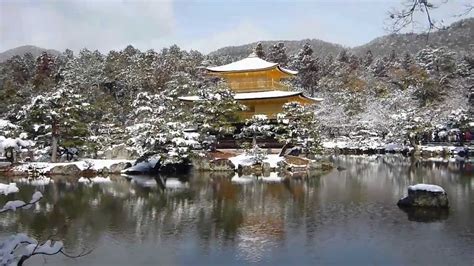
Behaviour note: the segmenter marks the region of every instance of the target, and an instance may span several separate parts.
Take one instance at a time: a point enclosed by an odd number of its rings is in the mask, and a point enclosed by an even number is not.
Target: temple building
[[[277,63],[269,62],[257,57],[253,52],[249,57],[229,64],[213,67],[208,67],[207,70],[210,74],[224,79],[235,93],[235,99],[248,108],[239,115],[243,118],[249,118],[256,114],[262,114],[266,115],[270,118],[275,118],[277,114],[281,112],[284,104],[290,102],[298,102],[303,105],[313,104],[323,99],[306,97],[303,92],[291,91],[281,81],[285,79],[294,77],[298,72],[284,68]],[[196,96],[186,96],[179,98],[184,101],[196,101],[200,99]]]

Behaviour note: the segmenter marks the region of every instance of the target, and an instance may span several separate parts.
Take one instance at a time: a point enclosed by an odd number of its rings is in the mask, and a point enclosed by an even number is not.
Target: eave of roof
[[[271,99],[284,98],[298,96],[317,102],[322,101],[322,98],[313,98],[305,96],[303,92],[287,91],[265,91],[263,92],[255,92],[241,93],[237,93],[234,95],[234,99],[243,101],[248,100],[256,100]],[[183,97],[179,97],[180,100],[185,101],[196,101],[203,100],[197,96],[185,96]]]

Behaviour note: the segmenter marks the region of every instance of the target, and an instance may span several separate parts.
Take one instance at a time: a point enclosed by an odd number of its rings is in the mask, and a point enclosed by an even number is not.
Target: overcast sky
[[[0,0],[0,51],[28,44],[62,51],[68,48],[77,51],[85,47],[92,50],[98,49],[102,52],[121,49],[130,44],[142,50],[153,49],[157,50],[175,44],[186,49],[194,49],[207,53],[223,46],[238,45],[261,40],[289,40],[315,38],[348,46],[358,46],[387,33],[384,26],[388,17],[387,13],[393,8],[400,7],[404,0],[344,0],[279,0],[275,1],[265,0],[156,0],[152,1],[86,0],[63,0],[51,1],[29,0]],[[432,14],[435,18],[444,19],[446,24],[459,19],[452,16],[462,12],[464,6],[470,0],[453,0]]]

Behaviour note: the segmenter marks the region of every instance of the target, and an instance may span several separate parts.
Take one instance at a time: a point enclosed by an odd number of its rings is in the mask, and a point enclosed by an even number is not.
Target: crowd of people
[[[438,142],[447,143],[452,143],[461,145],[468,144],[474,141],[474,136],[473,132],[469,129],[462,130],[457,128],[451,129],[446,129],[442,129],[436,130],[429,132],[425,132],[421,137],[421,141],[423,144],[432,143],[440,143]]]

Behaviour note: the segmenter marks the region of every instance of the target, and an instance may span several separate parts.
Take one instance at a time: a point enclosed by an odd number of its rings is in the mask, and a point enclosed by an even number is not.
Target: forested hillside
[[[0,62],[3,62],[17,55],[22,56],[28,53],[35,57],[35,58],[39,56],[44,52],[57,56],[57,55],[61,54],[60,52],[52,49],[46,49],[30,45],[25,45],[23,46],[17,47],[0,53]]]
[[[412,33],[402,34],[391,34],[377,38],[366,44],[352,48],[315,39],[310,39],[295,41],[289,41],[285,40],[277,41],[263,41],[261,42],[265,51],[268,51],[272,45],[282,42],[286,47],[288,55],[296,55],[301,48],[305,43],[309,43],[312,47],[316,56],[323,57],[330,54],[336,56],[341,50],[345,49],[358,56],[362,56],[369,50],[376,56],[382,56],[388,54],[393,50],[399,54],[406,52],[413,54],[428,46],[439,47],[443,46],[462,54],[474,50],[474,18],[469,18],[454,23],[445,29],[432,32],[429,34],[425,33],[421,34]],[[232,58],[230,60],[239,59],[248,55],[251,50],[257,43],[245,44],[247,45],[224,47],[210,53],[211,56],[227,56]]]
[[[115,145],[124,144],[138,154],[157,149],[159,143],[170,142],[180,147],[184,128],[198,128],[201,133],[232,130],[226,128],[233,109],[238,108],[222,82],[207,76],[204,67],[229,62],[230,58],[227,54],[212,54],[207,56],[195,51],[183,51],[177,45],[157,51],[140,51],[129,45],[123,50],[103,54],[97,51],[82,50],[78,55],[69,50],[57,56],[44,52],[38,58],[28,53],[23,56],[15,56],[0,64],[0,119],[8,120],[10,124],[2,128],[1,136],[34,139],[45,152],[57,140],[62,147],[78,147],[94,156]],[[308,43],[300,46],[298,52],[292,56],[284,43],[278,43],[267,49],[261,43],[255,46],[257,53],[266,60],[280,63],[285,66],[299,71],[298,77],[290,81],[292,89],[305,91],[308,95],[325,98],[323,102],[315,107],[323,138],[330,139],[344,137],[360,145],[382,145],[393,142],[398,143],[408,142],[411,134],[432,128],[464,123],[472,119],[472,94],[474,83],[474,55],[472,50],[465,50],[466,44],[458,44],[459,51],[446,47],[435,47],[425,46],[413,54],[410,49],[402,53],[394,49],[377,55],[369,50],[359,55],[335,45],[333,52],[322,56],[317,51],[324,45],[315,47]],[[192,108],[181,103],[176,97],[188,94],[198,94],[209,101]],[[472,42],[472,35],[462,42]]]

